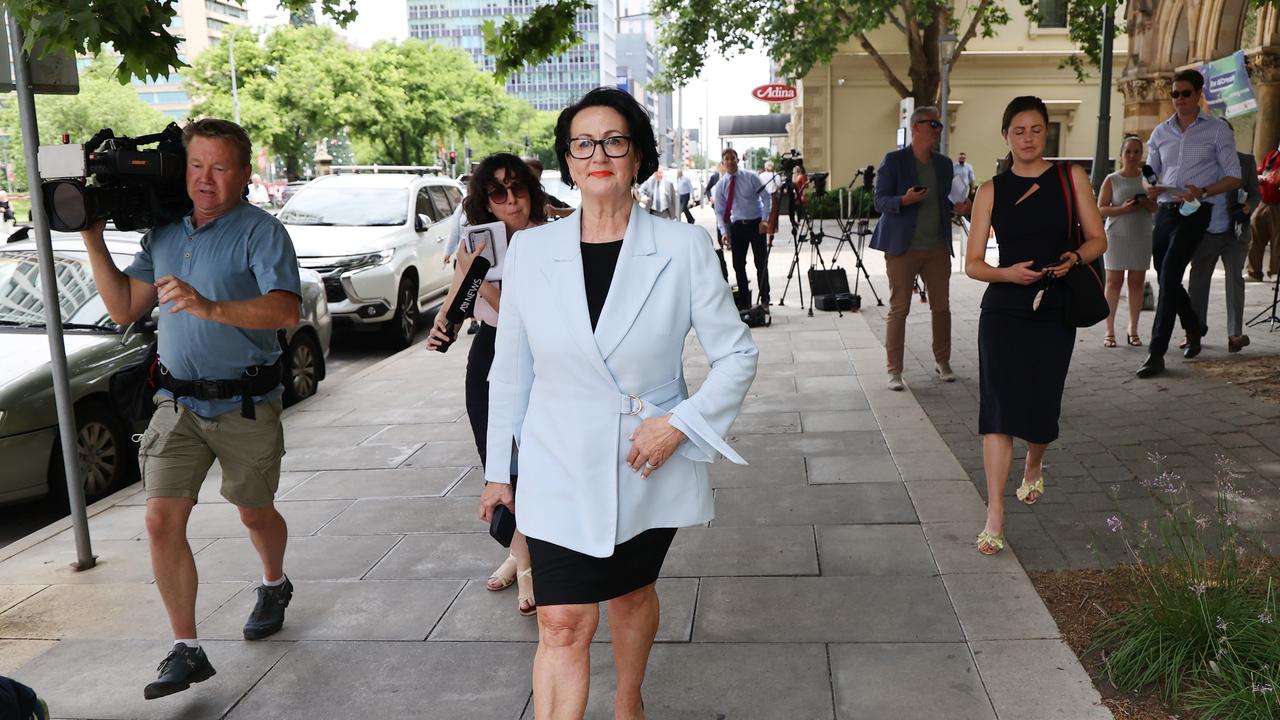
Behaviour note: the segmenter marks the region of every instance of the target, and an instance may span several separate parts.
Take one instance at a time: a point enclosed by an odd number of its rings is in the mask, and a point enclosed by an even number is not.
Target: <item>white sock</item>
[[[184,645],[190,648],[199,649],[200,647],[200,641],[197,639],[179,639],[174,641],[174,645]]]
[[[283,573],[278,580],[274,581],[268,581],[264,575],[261,582],[263,586],[268,587],[278,587],[284,584],[286,577]]]

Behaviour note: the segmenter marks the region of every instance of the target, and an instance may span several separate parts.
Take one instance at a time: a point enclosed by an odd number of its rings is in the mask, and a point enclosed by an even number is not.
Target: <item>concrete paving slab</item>
[[[731,432],[736,434],[783,433],[797,433],[801,432],[800,413],[786,412],[788,413],[739,415],[732,426]]]
[[[284,501],[275,503],[276,508],[286,521],[290,537],[313,535],[352,504],[352,500],[309,500],[305,501]],[[240,519],[238,508],[229,504],[199,504],[193,509],[188,525],[188,538],[248,537],[248,532]]]
[[[924,523],[922,527],[940,571],[943,575],[959,573],[1016,573],[1023,572],[1011,544],[1007,544],[1004,550],[993,556],[985,556],[976,550],[976,536],[983,528],[983,522],[948,522],[944,523]]]
[[[228,720],[316,720],[320,718],[412,717],[416,720],[459,720],[463,718],[519,719],[531,695],[533,643],[412,643],[306,642],[297,644],[263,679],[228,716]]]
[[[683,528],[679,530],[663,565],[662,577],[737,576],[781,576],[818,575],[819,568],[813,530],[806,526],[781,526],[777,527],[737,527]]]
[[[393,535],[350,537],[324,536],[291,537],[286,545],[285,570],[292,581],[327,580],[359,580],[381,559],[388,553],[401,537]],[[256,581],[261,573],[261,564],[255,549],[247,538],[221,538],[195,554],[199,577],[205,581]]]
[[[474,441],[468,440],[431,441],[418,450],[403,463],[403,467],[453,467],[479,465],[480,459]]]
[[[865,483],[846,485],[788,485],[773,487],[725,488],[715,490],[716,514],[713,526],[778,525],[812,525],[908,523],[916,523],[916,516],[903,483]]]
[[[78,571],[70,565],[78,559],[74,545],[55,539],[44,542],[0,564],[0,583],[73,584],[151,582],[153,578],[148,542],[145,538],[136,540],[95,540],[92,544],[93,553],[97,558],[95,566],[85,571]],[[189,541],[193,552],[197,552],[213,541],[206,539],[193,539]],[[0,591],[0,609],[3,605],[3,590]]]
[[[0,614],[0,638],[35,639],[141,639],[162,640],[172,637],[159,593],[153,585],[137,583],[83,585],[54,585]],[[244,587],[246,583],[200,583],[197,596],[197,621],[206,618]]]
[[[490,592],[479,579],[469,582],[431,634],[430,641],[537,642],[537,618],[518,615],[518,600],[514,588],[503,592]],[[691,578],[660,578],[656,584],[661,606],[660,622],[656,638],[658,642],[688,642],[690,638],[699,580]],[[599,603],[600,620],[593,642],[610,642],[607,603]]]
[[[946,443],[934,428],[890,428],[883,431],[886,444],[895,455],[903,453],[919,453],[926,452],[952,455]]]
[[[833,717],[826,648],[820,644],[780,644],[760,645],[734,644],[657,644],[651,653],[643,691],[647,716],[653,718],[759,720],[778,720],[782,718],[820,719]],[[591,691],[586,718],[612,718],[616,685],[612,655],[603,647],[595,647],[592,653]],[[524,715],[524,720],[534,720],[531,706]]]
[[[1098,692],[1068,646],[1060,640],[1007,640],[971,643],[976,662],[993,705],[999,718],[1036,718],[1040,720],[1111,720],[1112,714],[1102,705]],[[1035,692],[1027,692],[1028,688],[1035,688]]]
[[[472,533],[407,535],[369,571],[365,578],[372,580],[413,579],[446,579],[455,580],[486,579],[507,557],[508,551],[500,546],[485,532]],[[334,538],[341,541],[346,538]]]
[[[351,640],[420,641],[425,639],[461,589],[462,583],[455,581],[421,581],[294,582],[295,591],[283,630],[270,637],[270,641],[311,640]],[[242,628],[256,601],[255,584],[250,584],[197,626],[201,636],[219,639],[242,638]]]
[[[145,537],[145,507],[139,506],[115,506],[89,518],[89,524],[90,536],[95,540],[130,540],[136,537]],[[71,530],[64,532],[67,538],[71,536]]]
[[[291,427],[287,428],[285,434],[285,446],[290,452],[319,447],[355,447],[374,434],[384,429],[384,425],[366,425],[364,426],[319,427],[301,428],[296,431]]]
[[[816,431],[827,431],[831,432],[848,431],[876,431],[880,429],[874,414],[869,410],[857,411],[802,411],[800,415],[802,428],[805,432]]]
[[[861,720],[865,718],[892,718],[896,720],[997,720],[967,645],[963,643],[911,643],[907,644],[834,644],[830,646],[831,675],[836,699],[836,717],[840,720]]]
[[[712,488],[770,486],[785,485],[802,485],[806,482],[805,461],[801,456],[789,458],[762,458],[751,461],[749,465],[739,465],[726,461],[716,462],[707,469]],[[474,494],[479,495],[480,489]]]
[[[487,525],[477,518],[478,506],[474,499],[462,497],[446,498],[378,498],[357,500],[320,532],[325,535],[405,534],[429,532],[455,532],[472,533],[480,530],[487,531]]]
[[[168,650],[168,642],[128,640],[124,641],[66,640],[24,665],[15,678],[38,689],[40,695],[46,699],[55,718],[92,718],[99,720],[219,720],[239,701],[246,691],[290,650],[291,645],[285,643],[208,642],[203,645],[218,675],[181,693],[159,700],[144,700],[142,688],[156,678],[156,667]]]
[[[469,422],[452,422],[450,423],[425,423],[392,425],[387,427],[365,440],[363,444],[397,444],[418,442],[457,441],[474,440]]]
[[[13,677],[18,669],[32,660],[57,646],[60,642],[51,640],[0,640],[0,675]]]
[[[812,377],[797,377],[795,381],[798,392],[805,393],[855,393],[862,394],[862,385],[857,376],[851,375],[844,376]]]
[[[468,470],[470,466],[436,468],[408,468],[326,471],[318,472],[283,496],[284,500],[349,499],[377,497],[441,496]]]
[[[817,527],[818,554],[822,577],[838,576],[898,575],[935,576],[938,571],[922,531],[918,525],[842,525]]]
[[[911,452],[893,453],[903,481],[944,480],[958,480],[967,479],[968,475],[949,450],[934,452]]]
[[[865,432],[807,432],[797,435],[763,434],[759,435],[733,434],[731,440],[742,455],[749,461],[766,457],[774,457],[863,454],[889,452],[879,431]]]
[[[940,578],[865,576],[842,578],[704,578],[701,585],[693,636],[695,642],[957,642],[964,639]]]
[[[849,392],[837,394],[799,393],[791,395],[780,395],[746,399],[740,412],[747,414],[752,413],[769,413],[802,411],[867,410],[870,406],[862,393]]]
[[[429,407],[407,408],[385,408],[374,406],[359,407],[341,418],[341,425],[396,425],[430,423],[451,423],[465,417],[465,406],[461,403],[447,405],[439,404]]]
[[[421,448],[424,443],[420,443],[369,445],[353,447],[332,447],[308,448],[306,452],[287,453],[282,461],[282,470],[288,471],[317,470],[353,470],[373,468],[396,468]]]
[[[1025,573],[1012,574],[954,574],[943,577],[966,638],[970,642],[988,640],[1055,639],[1060,637],[1059,629]]]
[[[986,521],[986,506],[971,482],[967,480],[914,481],[905,483],[919,519],[925,523],[949,521],[968,521],[981,525]]]
[[[900,478],[897,466],[888,450],[883,450],[864,454],[832,456],[813,456],[806,459],[809,484],[837,484],[899,482]]]
[[[351,412],[351,406],[345,409],[329,410],[313,410],[306,408],[299,408],[286,411],[283,417],[288,429],[297,429],[317,427],[329,427],[340,424],[340,419]]]
[[[0,584],[0,612],[7,610],[27,599],[44,589],[47,585],[39,584],[32,584],[28,585],[16,584]]]
[[[479,467],[473,467],[468,469],[460,480],[446,493],[446,497],[459,497],[478,498],[482,492],[484,484],[483,469]]]

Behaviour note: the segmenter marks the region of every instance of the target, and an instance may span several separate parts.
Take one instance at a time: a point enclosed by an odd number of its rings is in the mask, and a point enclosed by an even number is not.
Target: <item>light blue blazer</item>
[[[586,300],[580,244],[580,211],[559,221],[517,233],[505,257],[503,291],[490,384],[486,480],[507,484],[510,471],[519,473],[515,510],[519,529],[527,535],[596,557],[611,557],[615,546],[650,528],[691,526],[709,522],[714,516],[707,466],[718,455],[746,464],[724,439],[755,376],[758,350],[736,310],[706,232],[696,226],[655,217],[634,205],[607,298],[593,334]],[[667,415],[688,438],[665,464],[645,479],[626,464],[631,435],[645,418]],[[681,355],[689,329],[694,329],[710,363],[710,372],[697,393],[688,396]],[[512,438],[518,445],[518,460],[512,464]]]

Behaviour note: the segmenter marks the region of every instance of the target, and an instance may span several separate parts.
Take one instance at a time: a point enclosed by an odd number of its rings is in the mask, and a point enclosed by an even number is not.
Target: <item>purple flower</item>
[[[1116,514],[1107,519],[1107,525],[1110,531],[1114,533],[1122,529],[1123,525],[1121,520]]]

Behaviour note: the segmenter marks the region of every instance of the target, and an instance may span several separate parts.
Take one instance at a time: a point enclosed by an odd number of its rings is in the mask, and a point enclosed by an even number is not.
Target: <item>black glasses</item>
[[[931,129],[938,130],[942,129],[943,125],[939,120],[922,120],[917,122],[917,124],[927,124]]]
[[[508,185],[493,187],[488,190],[488,199],[493,203],[499,205],[507,203],[510,197],[520,198],[524,198],[528,196],[528,191],[524,184],[517,181],[514,181]]]
[[[1170,94],[1172,99],[1187,98],[1192,97],[1195,92],[1194,90],[1184,90],[1180,91],[1176,90],[1172,90]]]
[[[596,146],[602,147],[606,156],[613,158],[623,158],[630,152],[630,136],[615,135],[598,140],[587,137],[579,137],[570,139],[568,145],[571,157],[582,160],[589,159],[594,155]]]

